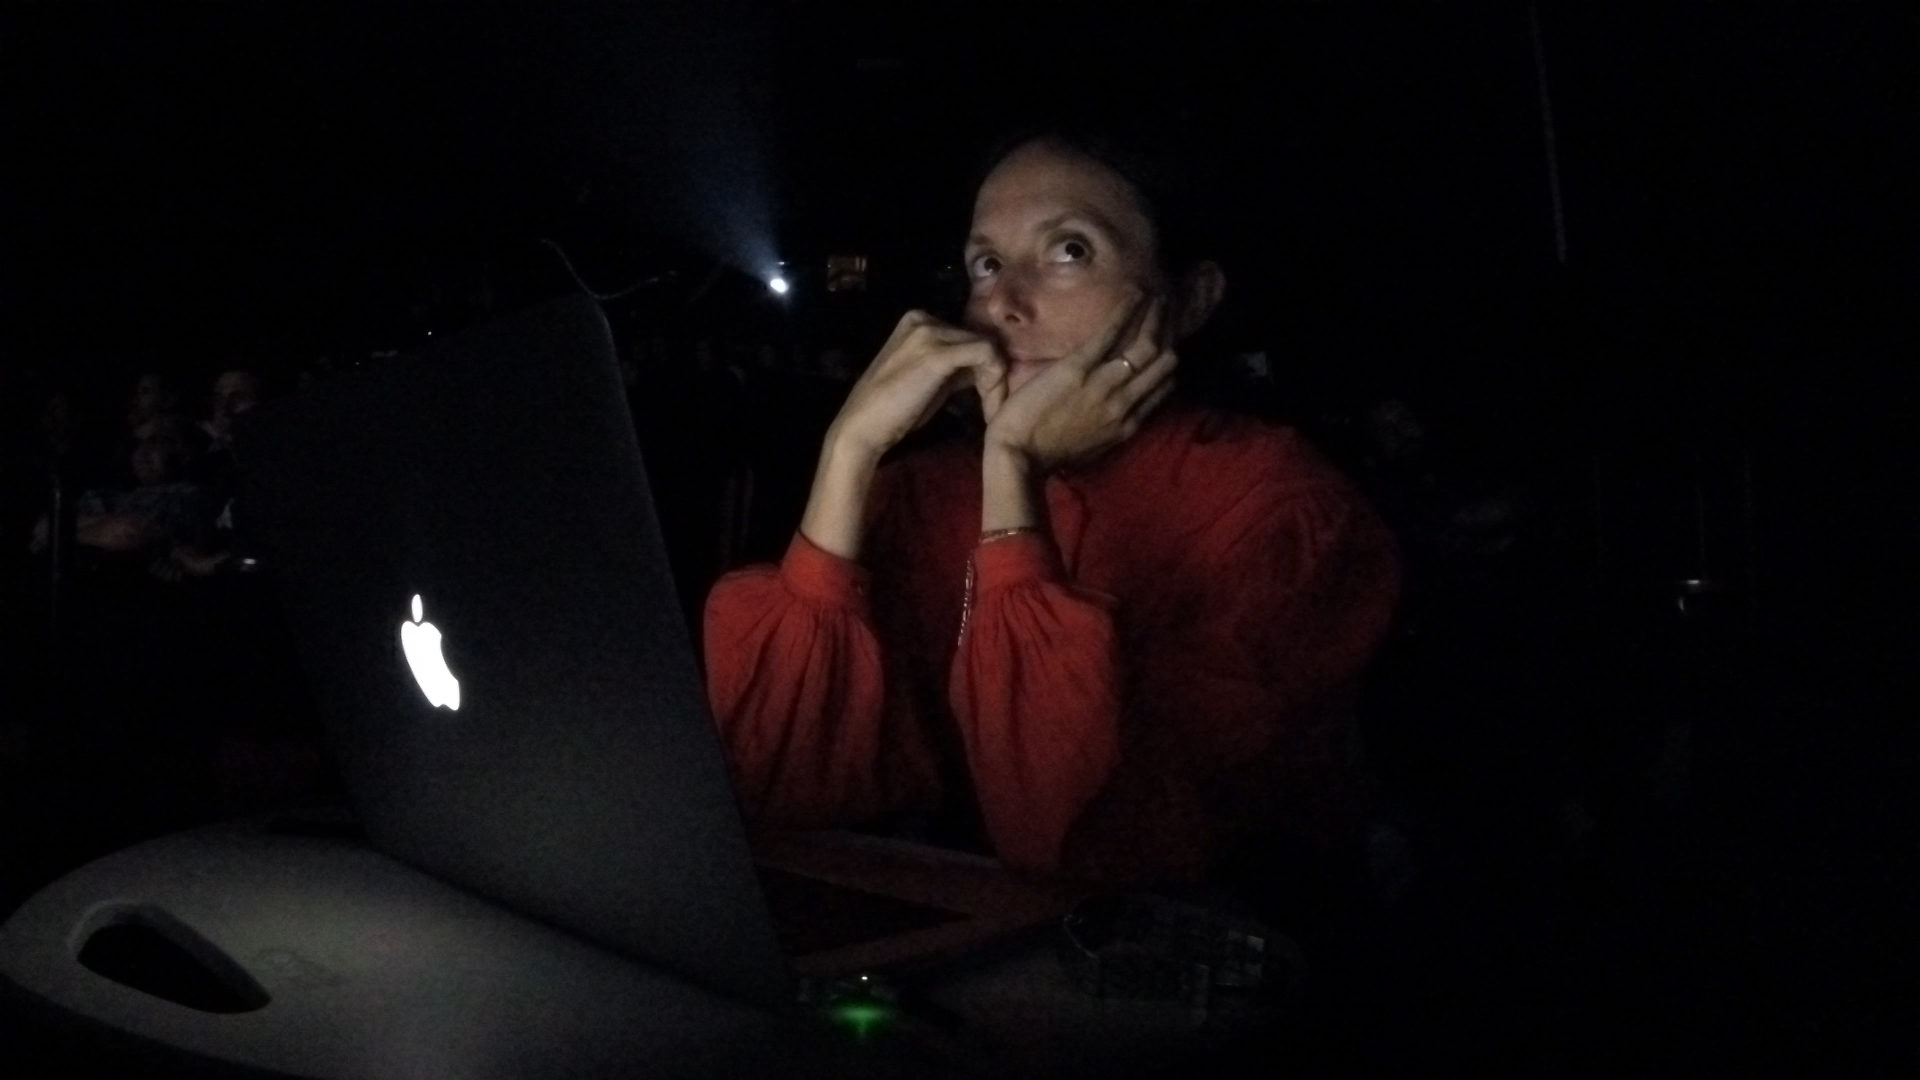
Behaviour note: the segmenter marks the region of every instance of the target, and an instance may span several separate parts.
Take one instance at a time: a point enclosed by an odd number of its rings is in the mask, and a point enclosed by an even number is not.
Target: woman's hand
[[[1121,305],[1105,328],[1076,352],[1048,365],[995,408],[989,405],[986,437],[988,454],[1016,456],[1038,474],[1090,459],[1133,436],[1145,420],[1172,390],[1177,358],[1164,336],[1163,302],[1137,296]]]
[[[938,321],[926,312],[913,311],[904,316],[872,364],[853,386],[829,433],[829,443],[836,448],[875,460],[932,417],[953,395],[969,385],[980,389],[989,416],[1005,396],[1006,364],[994,345],[985,337]]]
[[[940,322],[922,311],[909,312],[853,388],[826,436],[799,531],[818,548],[847,560],[858,559],[863,542],[866,503],[881,456],[933,416],[954,394],[970,384],[980,390],[989,415],[1006,396],[1007,365],[992,342],[982,336]]]

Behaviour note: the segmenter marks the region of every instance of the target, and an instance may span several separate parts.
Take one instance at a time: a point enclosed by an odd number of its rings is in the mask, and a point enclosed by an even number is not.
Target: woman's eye
[[[1001,267],[1001,262],[997,256],[982,254],[974,257],[968,264],[968,272],[970,277],[976,280],[996,273]]]
[[[1069,238],[1061,241],[1053,247],[1054,261],[1059,262],[1079,262],[1084,261],[1091,256],[1091,248],[1085,241],[1075,238]]]

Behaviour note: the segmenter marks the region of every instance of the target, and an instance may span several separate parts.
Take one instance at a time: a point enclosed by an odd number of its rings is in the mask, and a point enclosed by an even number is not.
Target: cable
[[[1546,61],[1537,4],[1530,4],[1528,10],[1531,40],[1535,64],[1536,84],[1542,116],[1542,135],[1547,162],[1556,255],[1557,262],[1563,266],[1567,263],[1567,238],[1554,117],[1548,89]]]
[[[662,276],[658,274],[641,279],[623,289],[609,293],[600,293],[591,288],[580,275],[563,249],[550,238],[542,237],[538,242],[553,250],[578,286],[588,295],[597,301],[604,303],[620,299],[650,285],[658,283]]]

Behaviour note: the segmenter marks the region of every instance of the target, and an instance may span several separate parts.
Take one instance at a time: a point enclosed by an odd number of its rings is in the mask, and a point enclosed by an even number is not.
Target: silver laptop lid
[[[604,317],[589,299],[563,299],[455,337],[421,355],[327,382],[302,395],[254,411],[237,452],[244,482],[235,513],[268,557],[354,803],[375,846],[436,875],[723,992],[766,1003],[789,999],[787,979],[757,883],[669,571]]]

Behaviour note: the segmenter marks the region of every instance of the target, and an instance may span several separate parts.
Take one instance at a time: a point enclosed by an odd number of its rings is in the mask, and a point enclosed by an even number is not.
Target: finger
[[[1178,367],[1178,356],[1172,349],[1163,350],[1132,378],[1123,383],[1116,392],[1124,407],[1130,412],[1138,408],[1144,400],[1173,386],[1172,378]]]
[[[948,406],[955,396],[969,385],[965,370],[955,369],[948,372],[947,376],[937,388],[924,400],[919,413],[908,430],[917,430]]]
[[[917,329],[902,346],[898,370],[908,368],[929,367],[938,371],[946,378],[952,378],[956,373],[995,362],[998,355],[993,343],[979,334],[951,326],[924,326]]]
[[[933,322],[918,324],[910,328],[902,340],[885,355],[894,358],[888,369],[894,371],[918,368],[927,365],[942,371],[948,379],[961,370],[975,368],[998,361],[998,354],[992,343],[980,334],[949,325]]]
[[[1135,364],[1136,372],[1143,374],[1166,367],[1177,367],[1179,363],[1178,353],[1173,348],[1163,346],[1154,351],[1144,362]]]
[[[1122,362],[1122,358],[1117,357],[1096,366],[1086,380],[1087,388],[1109,394],[1117,394],[1119,390],[1137,377],[1140,369],[1129,362]]]
[[[905,313],[896,325],[892,337],[899,338],[917,329],[924,328],[957,330],[958,328],[921,309],[913,309]]]
[[[955,343],[975,339],[978,335],[943,322],[927,312],[915,308],[904,314],[883,346],[880,355],[889,355],[901,348],[910,338],[918,336],[936,343]]]
[[[983,340],[978,342],[979,348],[959,347],[941,350],[938,359],[950,365],[942,385],[930,399],[925,410],[915,424],[916,429],[939,411],[954,397],[970,387],[979,389],[984,381],[990,387],[996,384],[1005,385],[1006,365],[992,345]],[[983,391],[983,402],[987,394]]]
[[[985,360],[972,368],[973,386],[985,397],[990,391],[999,393],[1004,400],[1009,370],[1007,364],[996,351]]]
[[[1165,303],[1156,297],[1148,306],[1135,332],[1118,352],[1116,359],[1123,358],[1130,362],[1134,370],[1141,370],[1164,351],[1165,346],[1161,341],[1161,332],[1165,319]]]
[[[1129,425],[1138,425],[1154,412],[1173,392],[1177,384],[1169,380],[1162,382],[1135,404],[1128,414]]]
[[[968,340],[954,342],[937,353],[939,361],[948,365],[950,376],[955,377],[961,385],[972,384],[998,370],[1003,377],[1007,364],[999,350],[993,343],[975,334]]]
[[[1143,312],[1144,295],[1136,289],[1115,310],[1107,324],[1079,349],[1065,357],[1062,362],[1087,372],[1111,355],[1116,345],[1124,340],[1128,331],[1134,329]]]
[[[1129,381],[1153,363],[1165,349],[1158,343],[1165,308],[1162,300],[1156,297],[1148,301],[1132,333],[1125,337],[1107,364],[1118,369],[1121,374],[1115,377],[1123,381]]]
[[[932,316],[924,311],[916,309],[907,311],[898,322],[887,340],[882,346],[881,355],[885,355],[895,349],[915,329],[932,321]]]
[[[982,335],[962,328],[940,323],[929,323],[919,328],[918,333],[929,340],[945,345],[969,344],[986,340]]]
[[[1157,385],[1165,377],[1154,373],[1178,364],[1177,359],[1171,349],[1161,349],[1137,360],[1124,354],[1098,367],[1089,379],[1089,385],[1097,385],[1116,393],[1126,387],[1132,395],[1127,399],[1129,404]]]

